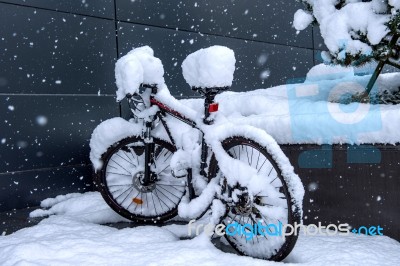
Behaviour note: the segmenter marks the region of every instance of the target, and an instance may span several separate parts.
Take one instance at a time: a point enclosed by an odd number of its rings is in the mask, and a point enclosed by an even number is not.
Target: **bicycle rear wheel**
[[[155,147],[152,157],[151,171],[157,176],[155,182],[147,186],[142,185],[140,181],[144,174],[144,140],[138,137],[128,137],[112,145],[102,156],[103,166],[95,175],[94,181],[104,199],[111,208],[122,216],[133,221],[148,223],[161,223],[177,215],[177,207],[186,191],[186,181],[175,177],[171,174],[170,163],[173,154],[176,150],[172,144],[153,137]]]
[[[225,225],[229,232],[223,236],[231,246],[240,254],[262,259],[280,261],[286,257],[292,250],[297,240],[297,234],[283,236],[282,231],[282,227],[289,224],[293,226],[300,223],[301,219],[300,209],[293,200],[287,185],[282,175],[282,171],[269,152],[263,147],[254,141],[241,137],[232,137],[223,141],[222,145],[225,151],[233,158],[257,170],[258,174],[263,176],[262,182],[259,184],[260,190],[256,193],[249,192],[248,188],[237,185],[233,187],[227,185],[227,181],[223,187],[223,194],[228,195],[226,215],[222,219],[221,223]],[[218,167],[218,163],[213,155],[210,164],[210,176],[222,175]],[[226,181],[225,177],[221,178]]]

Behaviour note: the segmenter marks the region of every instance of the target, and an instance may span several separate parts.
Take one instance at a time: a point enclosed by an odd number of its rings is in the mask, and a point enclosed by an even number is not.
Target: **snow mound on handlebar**
[[[182,73],[187,83],[192,87],[204,88],[221,87],[231,86],[235,69],[235,56],[233,50],[223,46],[211,46],[211,47],[199,50],[187,56],[182,65]]]
[[[117,102],[125,98],[126,94],[133,94],[138,91],[140,85],[143,81],[143,72],[144,72],[139,60],[132,54],[127,54],[118,60],[115,66],[115,74],[116,84],[118,89],[116,92],[117,98]]]
[[[117,101],[121,100],[128,94],[133,94],[139,91],[140,84],[164,84],[164,69],[161,60],[158,58],[154,57],[154,51],[148,46],[142,46],[132,50],[118,60],[115,67],[115,72],[116,84],[118,88],[117,93]]]
[[[142,126],[138,124],[131,123],[119,117],[115,117],[104,121],[97,126],[94,130],[91,137],[89,145],[90,147],[90,159],[93,165],[96,170],[100,169],[102,166],[101,156],[107,151],[107,149],[115,143],[127,137],[134,136],[140,136],[142,130]]]
[[[141,64],[143,69],[143,84],[156,84],[160,85],[165,83],[164,77],[164,70],[163,65],[160,59],[154,56],[154,52],[151,47],[147,46],[143,46],[134,49],[127,54],[132,54],[137,57]]]

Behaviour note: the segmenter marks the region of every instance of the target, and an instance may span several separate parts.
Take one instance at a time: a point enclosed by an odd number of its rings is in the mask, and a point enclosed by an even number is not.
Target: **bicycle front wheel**
[[[282,231],[282,227],[289,224],[293,226],[301,220],[299,208],[293,200],[283,176],[280,168],[266,148],[253,141],[243,137],[232,137],[222,141],[222,146],[229,156],[257,170],[257,173],[263,177],[262,181],[257,185],[261,188],[257,193],[251,194],[247,188],[237,185],[233,187],[227,185],[227,181],[223,187],[223,194],[228,195],[226,215],[222,219],[221,223],[225,225],[226,229],[225,239],[240,254],[262,259],[280,261],[286,257],[292,250],[297,240],[297,234],[285,235]],[[213,155],[210,164],[210,176],[222,175],[218,167],[218,163]],[[226,181],[226,177],[220,177]]]
[[[169,219],[177,215],[177,207],[186,192],[186,184],[185,180],[174,177],[171,172],[170,163],[173,154],[176,150],[173,145],[160,139],[154,138],[154,151],[152,155],[152,164],[150,167],[152,173],[156,176],[156,180],[147,186],[142,185],[140,181],[144,174],[145,155],[144,140],[138,137],[129,137],[112,145],[102,156],[103,166],[95,175],[95,183],[104,199],[111,208],[122,216],[133,221],[149,223],[160,223]]]

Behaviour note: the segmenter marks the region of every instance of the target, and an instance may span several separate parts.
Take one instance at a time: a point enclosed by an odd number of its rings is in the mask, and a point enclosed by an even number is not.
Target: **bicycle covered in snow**
[[[94,130],[90,143],[91,150],[90,157],[95,169],[94,181],[108,205],[119,214],[133,221],[150,224],[162,223],[176,216],[193,219],[199,218],[211,209],[211,220],[214,225],[221,223],[226,226],[233,223],[243,225],[244,230],[253,230],[258,226],[253,238],[249,239],[241,234],[228,233],[223,236],[231,246],[241,254],[259,258],[279,261],[286,257],[293,248],[297,239],[297,234],[274,236],[270,224],[286,224],[295,225],[301,222],[304,189],[298,176],[294,173],[289,161],[272,137],[262,130],[248,125],[239,126],[231,124],[218,113],[218,104],[215,99],[217,95],[231,87],[235,65],[234,52],[226,47],[214,46],[190,54],[182,63],[183,75],[190,86],[204,97],[204,113],[198,112],[171,96],[163,79],[164,71],[161,61],[155,57],[152,48],[145,46],[133,50],[118,60],[116,66],[117,101],[126,98],[132,112],[132,118],[128,121],[121,118],[114,118],[104,121]]]

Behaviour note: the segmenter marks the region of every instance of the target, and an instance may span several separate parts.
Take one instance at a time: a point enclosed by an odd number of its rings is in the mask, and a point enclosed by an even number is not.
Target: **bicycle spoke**
[[[268,220],[263,214],[259,213],[265,222],[265,226],[266,225],[270,224],[268,222],[269,218]],[[272,232],[269,226],[267,226],[268,229],[271,234],[272,234]]]
[[[235,215],[232,219],[233,221],[237,221],[235,219],[237,215],[236,213]],[[232,213],[231,211],[230,213]]]
[[[143,204],[140,204],[141,208],[141,214],[143,214]],[[141,200],[143,198],[142,195],[144,193],[141,193]]]
[[[154,200],[153,193],[150,193],[153,201],[153,204],[156,215],[158,215]]]
[[[157,189],[153,190],[155,191],[155,194],[159,200],[160,203],[161,201],[167,208],[167,210],[171,210],[170,209],[166,203],[161,199],[162,198],[158,196]],[[161,202],[160,205],[162,209],[163,210],[164,210],[161,204]]]
[[[249,220],[251,221],[252,228],[254,228],[254,225],[258,223],[256,222],[254,222],[256,221],[252,219],[251,214],[250,212]],[[257,236],[258,234],[257,233],[259,232],[255,231],[257,232],[253,232],[253,234],[252,241],[254,245],[254,236],[256,237],[257,241],[258,242],[259,242]],[[258,228],[257,230],[259,230]]]
[[[234,147],[233,150],[235,157],[233,158],[237,158],[236,152]],[[233,156],[232,155],[232,157],[233,157]]]
[[[139,162],[139,157],[135,152],[135,155],[132,151],[132,149],[133,148],[129,147],[130,155],[131,153],[133,160],[136,156],[137,165],[141,164]]]
[[[166,198],[171,202],[174,204],[176,203],[167,196],[160,190],[157,189],[157,188],[155,189],[159,192]]]
[[[162,187],[159,188],[161,188],[165,191],[169,193],[173,196],[177,198],[177,199],[181,199],[174,194],[168,190]]]
[[[118,170],[118,168],[116,168],[116,167],[109,164],[107,167],[110,167],[115,169]]]
[[[260,171],[267,160],[267,159],[266,157],[263,163],[260,168],[260,170],[259,168],[257,173],[259,173],[259,171]]]
[[[246,145],[246,150],[247,158],[249,165],[251,165],[250,162],[250,160],[247,147]]]
[[[155,159],[153,155],[153,158],[156,160],[159,158],[163,151],[161,151],[161,153],[160,151]],[[156,147],[159,148],[161,148],[161,146]]]
[[[172,154],[171,152],[170,154],[164,161],[165,163],[166,161]],[[165,156],[165,155],[164,154],[164,156]]]
[[[264,234],[260,234],[266,238],[267,241],[268,239],[266,235],[266,233],[262,233]],[[255,218],[251,217],[252,214],[250,214],[250,216],[252,220],[256,223],[258,223],[253,219]],[[271,230],[270,232],[272,233]],[[257,240],[258,242],[258,237]],[[269,227],[268,228],[269,230]]]
[[[253,231],[254,227],[254,224],[248,215],[248,221],[250,221],[252,228],[251,230],[252,234],[251,241],[252,239],[253,245],[254,243],[254,238],[257,234],[258,233]]]
[[[124,189],[124,187],[127,187],[125,186],[122,188],[120,188],[113,191],[109,190],[111,194],[114,194],[116,192]]]
[[[240,225],[243,225],[243,223],[241,221],[243,217],[243,216],[240,216],[241,218],[239,219],[239,223]],[[241,234],[241,238],[243,238],[243,234]],[[246,241],[246,242],[248,242]],[[243,219],[244,220],[244,219]],[[244,221],[243,221],[244,222]]]
[[[178,189],[174,186],[170,185],[169,187],[173,187],[172,188],[180,193],[184,192],[185,189],[181,190]],[[167,185],[160,185],[163,186],[169,186]],[[161,187],[159,188],[163,188],[165,191],[165,188]],[[182,186],[185,187],[187,186]]]
[[[121,186],[130,186],[133,184],[122,184],[118,185],[108,185],[108,187]]]
[[[269,177],[271,173],[274,168],[275,167],[271,166],[271,169],[268,175]]]
[[[131,175],[124,174],[120,173],[108,172],[105,173],[120,175],[125,176],[127,176],[131,177]]]
[[[131,193],[133,191],[133,187],[132,186],[130,191],[125,198],[121,201],[121,205],[122,205]]]
[[[147,194],[149,193],[145,193],[146,197],[146,203],[147,209],[149,209],[148,204],[149,200],[148,202],[148,195]]]
[[[258,167],[259,160],[261,153],[262,152],[259,152],[258,159],[257,158],[256,170]]]
[[[167,165],[164,169],[157,173],[157,175],[158,175],[164,171],[169,167],[171,166],[168,164]]]
[[[128,189],[127,189],[118,196],[115,198],[114,199],[116,200],[127,191],[132,187],[128,187]]]
[[[132,174],[130,172],[119,164],[113,159],[111,159],[113,158],[109,159],[119,166],[129,174]]]
[[[130,164],[136,167],[138,166],[132,163],[132,162],[127,160],[117,153],[115,155],[119,157]]]
[[[269,184],[272,184],[278,177],[277,175]]]
[[[181,185],[175,184],[174,185],[170,184],[164,184],[156,182],[157,185],[167,186],[178,187],[186,187],[186,184]]]
[[[126,147],[121,148],[121,151],[123,151],[123,154],[126,156],[127,160],[131,160],[128,155],[129,153],[122,148],[124,148],[128,149],[129,152],[129,147],[124,146]]]
[[[250,165],[252,165],[253,160],[253,156],[254,150],[253,147],[251,151],[252,151],[251,156],[251,160]]]
[[[153,155],[153,161],[156,167],[155,166],[156,170],[158,168],[156,163],[159,158],[160,158],[161,154],[165,153],[164,154],[164,157],[169,151],[160,146],[158,146],[157,149],[163,149],[159,152],[158,153],[156,151]],[[157,157],[155,157],[155,154],[157,153]]]

